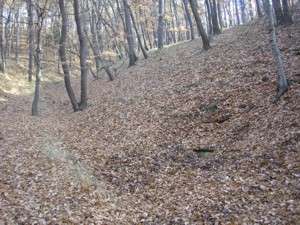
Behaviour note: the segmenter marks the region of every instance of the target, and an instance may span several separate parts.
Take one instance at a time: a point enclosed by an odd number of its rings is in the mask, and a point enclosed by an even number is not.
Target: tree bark
[[[44,7],[42,8],[39,6],[36,7],[37,17],[36,39],[36,44],[35,55],[34,55],[36,71],[35,72],[35,87],[34,98],[32,104],[32,116],[38,116],[39,114],[39,109],[38,104],[39,106],[40,90],[40,82],[42,66],[41,57],[42,59],[42,52],[41,43],[42,41],[41,36],[44,20],[44,19],[46,8],[47,0]]]
[[[4,1],[1,0],[0,3],[0,71],[1,73],[5,73],[5,54],[4,33],[4,28],[3,24],[4,13],[3,15],[4,7]]]
[[[283,14],[283,23],[286,24],[291,24],[293,23],[291,15],[289,11],[289,8],[287,0],[282,0]]]
[[[133,35],[132,26],[128,4],[127,0],[123,0],[123,5],[125,17],[125,28],[127,41],[128,47],[129,62],[129,66],[131,66],[135,65],[135,64],[138,59],[135,52],[134,39]]]
[[[206,50],[208,50],[210,47],[210,45],[208,37],[203,27],[201,19],[199,14],[197,10],[197,6],[195,2],[195,0],[189,0],[192,11],[197,25],[197,27],[201,37],[203,45],[203,49]]]
[[[240,25],[239,9],[238,8],[238,0],[234,0],[235,2],[235,7],[236,15],[237,25]]]
[[[19,19],[20,15],[20,11],[18,8],[17,11],[15,15],[16,26],[15,29],[15,34],[16,38],[15,43],[15,59],[17,64],[19,64],[19,59],[20,37],[20,20],[19,22],[20,18]]]
[[[212,18],[213,32],[216,36],[217,35],[221,33],[218,21],[217,12],[217,7],[216,0],[211,0],[211,5],[210,3],[211,7]]]
[[[264,0],[265,8],[266,8],[266,12],[268,16],[269,23],[269,27],[271,34],[271,40],[273,57],[276,63],[277,69],[277,94],[275,95],[274,102],[277,102],[284,93],[288,91],[288,82],[287,80],[283,62],[282,56],[279,48],[277,42],[276,31],[274,23],[273,14],[271,9],[269,0]]]
[[[164,5],[164,0],[159,0],[158,11],[158,21],[157,38],[157,45],[159,49],[163,48],[164,31],[164,20],[163,22],[164,16],[164,9],[163,11]]]
[[[74,8],[74,12],[76,25],[80,48],[80,59],[81,79],[81,97],[79,105],[79,110],[84,110],[87,106],[87,84],[88,66],[87,62],[88,56],[88,47],[84,29],[85,23],[85,21],[82,21],[82,17],[81,17],[79,1],[78,0],[74,0],[73,2]]]
[[[184,8],[186,16],[189,26],[190,30],[191,40],[194,40],[195,39],[194,30],[192,18],[189,10],[188,4],[188,0],[183,0]]]
[[[28,33],[28,59],[29,57],[28,64],[28,81],[31,82],[32,80],[33,73],[34,47],[34,37],[33,18],[33,5],[32,0],[28,0],[26,1],[27,7],[27,13]]]
[[[62,67],[64,74],[64,81],[66,89],[68,95],[73,108],[74,112],[78,111],[79,107],[71,84],[70,77],[70,72],[69,65],[67,60],[66,51],[66,43],[68,30],[67,29],[68,23],[68,19],[66,11],[65,6],[64,0],[59,0],[59,5],[61,16],[62,22],[61,29],[61,33],[59,49],[59,53]]]
[[[263,15],[262,14],[262,10],[261,9],[259,0],[255,0],[256,6],[257,15],[258,17],[262,17]]]
[[[134,29],[136,33],[139,45],[142,51],[142,53],[145,59],[149,58],[148,57],[147,53],[142,43],[141,37],[139,32],[138,29],[133,13],[129,5],[127,5],[130,15]]]
[[[218,17],[220,29],[222,29],[224,26],[223,18],[222,17],[222,13],[221,4],[220,0],[217,0],[217,7]]]
[[[208,34],[210,37],[213,33],[212,16],[212,12],[210,2],[209,0],[205,0],[205,3],[207,12],[208,22],[207,20],[208,28]]]
[[[283,12],[281,6],[280,0],[272,0],[273,6],[275,12],[276,20],[278,25],[282,25],[284,23],[283,16]]]
[[[241,15],[242,23],[245,24],[247,20],[246,15],[246,11],[245,0],[240,0]]]

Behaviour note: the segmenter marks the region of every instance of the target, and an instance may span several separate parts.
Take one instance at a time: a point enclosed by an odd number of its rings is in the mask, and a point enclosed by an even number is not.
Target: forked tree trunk
[[[195,2],[195,0],[189,0],[192,11],[197,25],[197,27],[201,37],[203,45],[203,49],[206,50],[208,50],[210,47],[210,45],[208,37],[203,27],[201,19],[199,14],[197,10],[197,6]]]
[[[70,76],[70,72],[69,65],[67,60],[66,51],[66,43],[68,30],[67,29],[68,25],[68,21],[64,0],[59,0],[59,5],[61,16],[62,22],[61,29],[61,33],[59,49],[59,53],[62,67],[64,74],[64,79],[66,90],[73,108],[74,112],[78,111],[79,108],[78,105],[73,89],[71,85]]]

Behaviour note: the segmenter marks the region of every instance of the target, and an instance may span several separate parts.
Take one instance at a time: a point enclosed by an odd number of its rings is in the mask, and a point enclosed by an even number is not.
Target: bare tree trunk
[[[66,51],[66,46],[68,21],[64,0],[59,0],[59,5],[61,16],[62,21],[61,32],[60,42],[59,49],[59,53],[62,67],[64,74],[64,79],[66,90],[73,108],[74,112],[78,111],[79,107],[77,101],[76,102],[76,97],[73,90],[70,79],[70,72],[69,65],[67,60]]]
[[[253,15],[252,1],[253,0],[248,0],[248,9],[250,18],[252,21],[254,16]]]
[[[5,42],[3,43],[5,43],[4,52],[4,56],[5,62],[6,60],[10,55],[10,40],[12,39],[11,36],[11,28],[10,26],[12,9],[9,9],[8,15],[5,17],[7,17],[5,21],[5,26],[4,31],[5,39],[4,37]]]
[[[269,23],[269,27],[271,34],[272,51],[274,59],[276,63],[277,69],[277,93],[274,99],[274,102],[277,102],[284,93],[288,91],[288,83],[285,72],[282,56],[277,43],[276,31],[274,23],[273,14],[271,10],[270,4],[269,0],[264,0],[265,6],[267,12]]]
[[[147,53],[144,47],[143,46],[140,34],[138,30],[138,29],[133,13],[129,5],[127,5],[130,15],[134,29],[135,30],[139,45],[142,51],[142,53],[145,59],[149,58],[148,57]]]
[[[4,25],[3,21],[4,15],[3,13],[4,9],[4,1],[1,0],[0,3],[0,71],[1,73],[5,73],[5,48],[4,50],[5,46],[4,40],[5,42],[4,35]]]
[[[39,106],[40,90],[40,83],[42,64],[41,60],[42,56],[42,51],[41,44],[42,40],[41,39],[41,35],[43,27],[45,12],[46,12],[46,8],[47,0],[44,7],[42,9],[41,7],[37,5],[36,9],[37,17],[36,38],[36,43],[35,56],[34,54],[35,60],[35,64],[36,68],[35,75],[35,87],[34,98],[32,104],[32,116],[36,116],[39,115],[39,109],[38,104]]]
[[[223,24],[225,28],[228,27],[228,17],[225,6],[225,5],[224,1],[222,5],[223,11],[223,23],[225,24]]]
[[[28,22],[27,20],[28,26],[28,45],[29,43],[28,51],[28,55],[29,59],[28,64],[28,81],[30,82],[32,81],[33,71],[34,50],[34,37],[33,18],[33,5],[32,0],[28,0],[26,1],[27,7],[27,14]]]
[[[196,5],[195,0],[189,0],[192,11],[197,25],[198,30],[202,39],[203,47],[204,50],[208,50],[210,47],[210,45],[208,37],[203,27],[201,19],[199,14],[197,10],[197,6]]]
[[[219,26],[217,14],[217,7],[216,0],[211,0],[211,5],[212,21],[213,29],[213,33],[216,35],[221,33]]]
[[[273,6],[275,12],[277,24],[280,25],[284,23],[283,16],[283,14],[281,6],[280,0],[272,0]]]
[[[94,58],[96,66],[96,74],[97,80],[100,76],[101,68],[101,63],[100,54],[101,50],[100,49],[98,37],[100,37],[100,34],[97,34],[97,30],[96,23],[97,25],[95,9],[93,7],[91,14],[90,27],[92,39],[92,43],[90,43],[94,56]]]
[[[212,16],[212,12],[210,2],[209,0],[205,0],[206,10],[207,8],[207,12],[208,22],[207,20],[208,28],[208,34],[210,37],[213,33]]]
[[[239,9],[238,8],[238,0],[234,0],[235,2],[235,7],[236,15],[237,25],[240,25]]]
[[[283,14],[283,20],[284,24],[291,24],[293,23],[291,15],[289,11],[289,8],[287,0],[282,0]]]
[[[159,0],[158,11],[158,21],[157,38],[157,45],[159,49],[163,48],[164,31],[164,20],[163,22],[164,16],[164,0]]]
[[[262,17],[263,16],[262,13],[259,0],[255,0],[256,4],[256,9],[258,17]]]
[[[180,26],[181,26],[180,20],[178,15],[177,4],[175,0],[172,0],[171,3],[173,7],[173,10],[175,19],[176,27],[178,31],[178,41],[182,41],[182,35],[180,30]]]
[[[20,20],[19,22],[20,18],[19,19],[20,15],[20,11],[18,8],[17,11],[15,15],[16,26],[15,29],[15,34],[16,38],[15,43],[15,59],[17,64],[19,64],[19,53],[20,37]]]
[[[244,8],[246,8],[245,4],[245,0],[240,0],[241,15],[242,23],[245,24],[247,20],[246,15],[246,9]]]
[[[233,17],[231,7],[232,9],[231,4],[231,2],[229,1],[227,6],[225,6],[225,8],[229,18],[229,27],[232,27],[233,25]]]
[[[135,64],[138,59],[135,52],[134,40],[133,35],[132,26],[128,4],[127,0],[123,0],[123,4],[125,17],[126,37],[127,37],[129,60],[129,66],[131,66],[135,65]]]
[[[195,39],[194,30],[193,23],[189,8],[188,4],[188,0],[183,0],[184,7],[187,20],[190,28],[191,40],[194,40]]]
[[[222,17],[222,13],[221,4],[220,0],[217,0],[217,7],[218,19],[220,28],[223,28],[224,26],[223,18]]]
[[[79,105],[79,110],[84,110],[87,106],[87,84],[88,66],[87,62],[88,56],[88,47],[84,29],[85,23],[85,21],[83,22],[81,17],[79,1],[78,0],[74,0],[73,2],[74,8],[74,12],[76,25],[80,48],[80,59],[81,79],[81,97]]]

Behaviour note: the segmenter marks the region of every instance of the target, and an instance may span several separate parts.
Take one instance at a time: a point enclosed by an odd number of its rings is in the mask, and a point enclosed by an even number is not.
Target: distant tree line
[[[32,108],[32,115],[38,115],[39,89],[44,64],[52,64],[57,66],[58,70],[63,72],[66,89],[75,112],[87,108],[87,77],[89,73],[96,79],[100,78],[103,70],[111,82],[114,78],[114,72],[111,65],[120,60],[129,60],[129,66],[135,65],[139,57],[148,58],[149,51],[153,49],[160,49],[167,45],[189,40],[194,40],[197,36],[201,37],[203,49],[207,50],[211,47],[210,42],[213,35],[218,35],[225,29],[235,26],[245,24],[254,19],[271,13],[274,17],[274,25],[292,24],[291,7],[295,4],[294,0],[246,0],[98,0],[0,0],[0,73],[5,73],[6,67],[15,63],[26,63],[29,83],[35,78],[35,93]],[[77,100],[71,84],[71,73],[76,69],[80,70],[81,83],[80,100]],[[268,4],[273,7],[268,11]]]

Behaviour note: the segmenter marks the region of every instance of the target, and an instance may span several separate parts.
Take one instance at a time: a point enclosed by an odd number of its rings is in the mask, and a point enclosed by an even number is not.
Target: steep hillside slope
[[[29,117],[30,97],[9,96],[8,101],[0,102],[0,146],[0,221],[9,223],[42,224],[48,223],[75,224],[83,223],[110,224],[296,224],[299,219],[299,176],[300,124],[299,109],[300,27],[298,23],[286,28],[280,28],[279,36],[281,49],[286,60],[288,76],[293,81],[289,91],[278,104],[271,103],[276,89],[276,73],[270,49],[269,36],[262,24],[256,23],[228,30],[216,37],[210,50],[206,52],[201,52],[199,40],[174,46],[155,53],[147,60],[140,60],[137,65],[120,72],[115,82],[89,81],[89,106],[87,111],[72,113],[62,82],[43,86],[42,115],[38,118]]]

